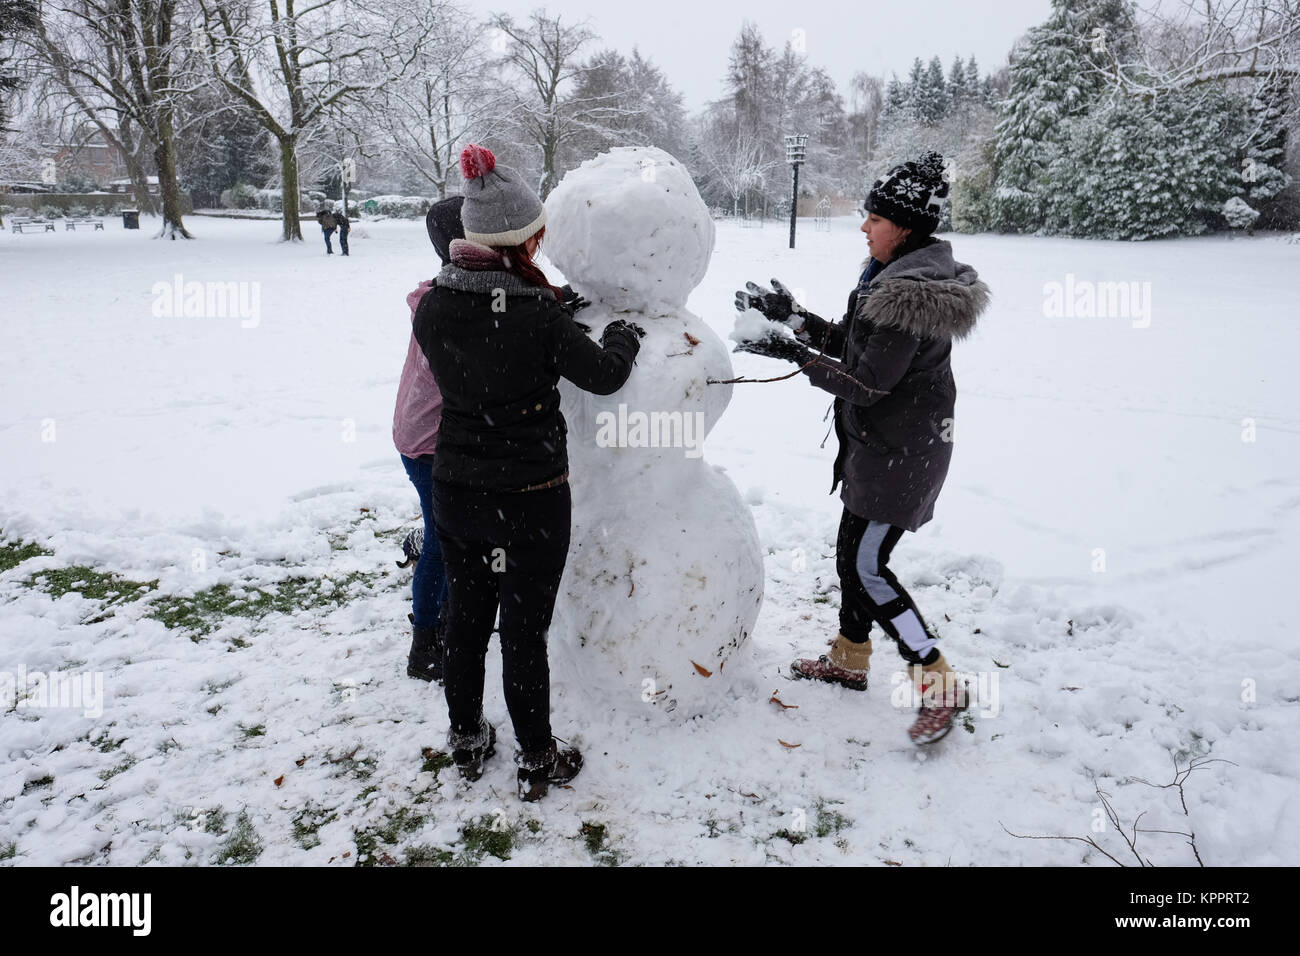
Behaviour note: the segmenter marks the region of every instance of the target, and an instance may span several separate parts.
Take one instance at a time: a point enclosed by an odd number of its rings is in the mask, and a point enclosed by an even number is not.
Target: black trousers
[[[449,740],[475,741],[481,730],[486,653],[494,621],[499,608],[504,695],[520,750],[533,751],[549,746],[551,740],[549,678],[546,639],[569,546],[571,515],[570,485],[521,493],[499,493],[470,490],[435,480],[433,490],[435,520],[447,574],[448,600],[444,671],[445,694],[451,724]]]
[[[859,517],[846,508],[843,512],[837,538],[837,570],[841,584],[840,632],[850,641],[860,643],[869,640],[873,623],[878,624],[897,644],[901,656],[910,664],[932,664],[940,653],[914,601],[887,565],[892,551],[904,532],[903,528]]]

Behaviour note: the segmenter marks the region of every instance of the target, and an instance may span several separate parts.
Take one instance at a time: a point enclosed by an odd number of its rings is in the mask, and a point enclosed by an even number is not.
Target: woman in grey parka
[[[950,243],[933,238],[948,191],[941,156],[929,151],[918,161],[900,164],[874,184],[866,200],[867,219],[861,227],[868,239],[870,256],[841,323],[830,322],[804,311],[776,279],[772,291],[749,283],[737,296],[737,308],[753,308],[795,331],[795,340],[775,329],[767,338],[741,344],[737,349],[796,362],[813,384],[835,396],[835,428],[839,441],[832,490],[842,483],[843,512],[836,545],[842,597],[839,632],[826,655],[792,663],[793,676],[837,683],[858,691],[867,688],[873,622],[894,640],[911,673],[922,703],[909,735],[915,743],[929,743],[945,735],[966,703],[964,689],[940,652],[915,603],[887,565],[893,548],[905,531],[915,531],[930,519],[951,459],[955,387],[950,362],[952,340],[966,337],[989,301],[989,290],[970,266],[954,261]]]

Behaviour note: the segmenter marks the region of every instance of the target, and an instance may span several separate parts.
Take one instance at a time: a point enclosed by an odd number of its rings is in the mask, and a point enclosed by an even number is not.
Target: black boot
[[[472,781],[476,781],[483,775],[483,763],[494,754],[496,737],[494,726],[487,724],[487,735],[486,742],[477,746],[453,747],[452,752],[452,758],[463,778]]]
[[[520,799],[526,802],[536,802],[547,795],[550,784],[566,784],[577,776],[583,765],[583,757],[576,747],[567,746],[563,749],[557,748],[556,739],[552,738],[548,746],[539,751],[520,752],[517,758],[517,786]]]
[[[413,616],[407,615],[412,618],[412,643],[408,658],[407,673],[409,677],[442,683],[443,679],[444,642],[440,628],[421,628],[413,625]]]

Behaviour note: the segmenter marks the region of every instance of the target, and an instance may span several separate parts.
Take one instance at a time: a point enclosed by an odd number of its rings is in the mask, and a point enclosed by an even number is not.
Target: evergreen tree
[[[1047,177],[1048,168],[1057,160],[1071,134],[1070,120],[1084,117],[1102,92],[1102,77],[1086,69],[1096,31],[1103,31],[1109,51],[1122,58],[1136,35],[1129,0],[1052,0],[1052,11],[1047,21],[1031,29],[1012,56],[1009,93],[1003,104],[1003,116],[996,129],[996,167],[992,209],[994,227],[1009,231],[1035,231],[1060,225],[1049,222],[1046,201],[1056,186]]]
[[[963,108],[966,102],[968,93],[966,82],[966,71],[959,56],[954,58],[948,77],[948,96],[951,109],[957,110]]]
[[[1049,177],[1054,185],[1048,213],[1060,232],[1073,236],[1133,240],[1200,233],[1220,224],[1224,203],[1237,191],[1231,151],[1240,112],[1229,95],[1220,91],[1207,95],[1169,96],[1153,102],[1127,98],[1100,108],[1071,124],[1069,138],[1050,166]]]
[[[948,112],[949,96],[942,63],[936,54],[930,61],[919,87],[914,93],[918,118],[927,126],[936,126]]]
[[[1261,215],[1255,225],[1265,228],[1284,227],[1286,223],[1278,221],[1276,200],[1292,179],[1284,170],[1289,137],[1287,114],[1290,105],[1291,83],[1286,78],[1270,77],[1258,85],[1248,103],[1246,111],[1246,146],[1241,167],[1241,176],[1245,192],[1244,201]]]
[[[11,40],[19,34],[35,28],[39,21],[39,12],[35,0],[6,0],[0,7],[0,132],[7,132],[6,119],[5,94],[19,87],[19,77],[7,68],[7,59],[3,51]]]

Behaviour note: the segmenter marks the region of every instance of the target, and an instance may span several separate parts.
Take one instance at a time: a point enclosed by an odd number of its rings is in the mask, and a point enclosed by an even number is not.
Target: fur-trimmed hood
[[[923,338],[948,338],[959,340],[969,335],[990,300],[990,290],[971,266],[955,261],[949,241],[937,240],[888,264],[872,281],[866,294],[860,297],[856,314],[878,326],[896,328]]]

